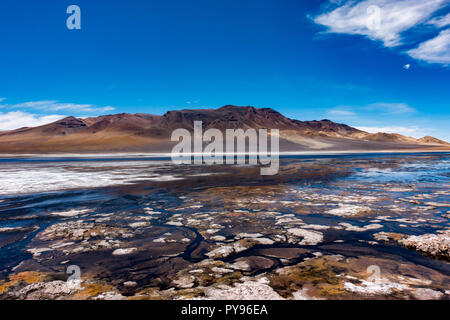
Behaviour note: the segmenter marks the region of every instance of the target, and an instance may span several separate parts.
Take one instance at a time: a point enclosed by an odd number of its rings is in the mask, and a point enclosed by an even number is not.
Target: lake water
[[[331,156],[288,156],[280,158],[280,173],[274,176],[259,176],[259,168],[246,166],[175,166],[166,158],[0,158],[0,277],[6,287],[0,290],[0,298],[11,299],[25,283],[13,282],[11,276],[34,272],[47,281],[66,281],[68,265],[79,266],[84,283],[97,288],[96,295],[110,290],[121,297],[150,297],[164,299],[191,297],[217,298],[222,295],[231,298],[239,286],[258,285],[285,299],[301,295],[326,299],[355,298],[417,298],[420,292],[432,292],[441,299],[448,299],[450,286],[450,264],[445,252],[433,255],[401,244],[398,240],[412,235],[441,234],[450,228],[450,153],[425,154],[362,154]],[[368,266],[375,266],[381,270],[380,280],[368,283]],[[85,288],[69,293],[66,297],[96,298]]]

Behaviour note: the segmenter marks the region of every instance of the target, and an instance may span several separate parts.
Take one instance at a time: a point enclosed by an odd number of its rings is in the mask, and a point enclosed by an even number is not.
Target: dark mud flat
[[[261,177],[259,168],[246,166],[175,166],[165,159],[138,159],[93,161],[88,159],[52,159],[44,161],[37,159],[0,160],[2,180],[0,191],[0,299],[450,299],[450,153],[433,154],[285,157],[280,160],[280,174]],[[79,268],[80,275],[66,273]]]

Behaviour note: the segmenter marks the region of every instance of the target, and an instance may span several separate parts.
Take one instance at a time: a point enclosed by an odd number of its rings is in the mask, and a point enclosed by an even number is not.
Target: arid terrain
[[[302,121],[290,119],[269,108],[225,106],[218,109],[170,111],[162,116],[143,114],[123,114],[109,115],[92,118],[82,118],[69,117],[43,126],[31,128],[21,128],[16,130],[0,132],[0,154],[89,153],[128,152],[169,153],[176,142],[170,141],[171,133],[177,128],[193,129],[194,121],[202,121],[204,130],[211,128],[222,130],[239,128],[246,129],[280,129],[280,152],[323,151],[423,151],[450,150],[450,146],[447,142],[428,136],[418,139],[393,133],[368,133],[343,124],[336,123],[329,120],[313,121]]]

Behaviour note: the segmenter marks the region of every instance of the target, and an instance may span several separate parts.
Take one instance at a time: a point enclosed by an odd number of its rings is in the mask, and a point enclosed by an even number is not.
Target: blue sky
[[[432,135],[450,141],[450,0],[364,0],[360,1],[240,0],[215,1],[203,0],[142,1],[92,0],[1,0],[0,5],[0,130],[42,124],[70,114],[81,117],[123,112],[163,114],[167,110],[190,108],[214,108],[229,104],[271,107],[290,117],[302,120],[329,119],[372,131],[393,131],[412,136]],[[73,3],[81,7],[81,30],[67,30],[67,7]]]

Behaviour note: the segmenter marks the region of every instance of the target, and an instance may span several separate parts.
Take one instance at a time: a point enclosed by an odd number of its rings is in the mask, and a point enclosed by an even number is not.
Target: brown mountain
[[[418,141],[425,144],[440,145],[450,145],[450,143],[444,141],[430,136],[425,136],[425,137],[418,139]]]
[[[170,111],[161,116],[146,114],[120,114],[86,118],[69,117],[43,126],[0,132],[0,153],[57,153],[143,152],[169,152],[175,143],[170,141],[170,135],[175,129],[184,128],[192,131],[194,121],[203,121],[203,129],[216,128],[220,130],[242,128],[242,129],[255,128],[280,129],[280,151],[293,151],[324,150],[335,151],[368,150],[441,149],[448,150],[450,145],[443,141],[429,136],[419,139],[408,137],[393,133],[381,133],[371,134],[346,125],[327,120],[315,121],[301,121],[288,118],[273,109],[267,108],[241,107],[228,105],[217,109],[209,109]]]

